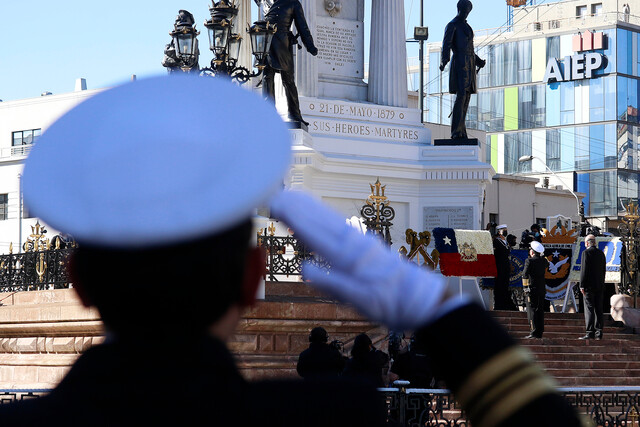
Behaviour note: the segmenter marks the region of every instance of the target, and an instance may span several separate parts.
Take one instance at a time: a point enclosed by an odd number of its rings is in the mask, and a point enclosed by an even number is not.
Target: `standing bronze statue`
[[[485,66],[486,62],[475,54],[473,42],[474,33],[466,20],[473,7],[469,0],[459,0],[457,4],[458,14],[446,27],[442,45],[442,49],[440,70],[443,71],[450,58],[450,51],[453,51],[450,68],[449,83],[449,92],[456,95],[452,113],[451,132],[451,139],[467,138],[465,121],[471,94],[477,92],[476,74],[479,69]]]
[[[276,25],[277,30],[272,40],[269,57],[264,71],[263,86],[263,94],[275,100],[274,76],[276,72],[280,72],[287,100],[289,119],[308,125],[303,119],[300,112],[298,94],[294,76],[293,47],[297,42],[297,37],[301,38],[302,42],[310,54],[317,55],[318,50],[314,44],[312,36],[305,18],[302,6],[298,0],[275,0],[264,16],[264,20]],[[294,22],[296,26],[298,36],[294,36],[290,29]],[[263,3],[259,0],[255,0],[258,4]]]

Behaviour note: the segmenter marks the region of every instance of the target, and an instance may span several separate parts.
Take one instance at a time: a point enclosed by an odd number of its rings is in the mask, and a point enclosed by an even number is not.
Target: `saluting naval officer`
[[[545,274],[548,268],[548,261],[544,256],[545,247],[538,241],[533,241],[529,252],[530,256],[525,262],[523,273],[523,279],[528,281],[529,285],[529,292],[532,327],[531,333],[525,339],[538,338],[542,338],[544,330],[544,305],[546,294]]]
[[[221,79],[206,79],[183,75],[143,79],[103,91],[70,110],[46,130],[26,161],[23,175],[25,200],[36,215],[50,226],[75,237],[79,244],[70,266],[74,287],[84,305],[98,308],[106,329],[106,340],[82,354],[58,386],[45,397],[0,406],[1,426],[237,425],[310,426],[385,426],[386,411],[377,390],[339,378],[314,381],[293,380],[246,382],[240,374],[226,345],[246,307],[252,305],[264,265],[263,250],[250,245],[255,208],[270,204],[273,217],[283,219],[312,250],[333,264],[330,272],[305,264],[304,277],[320,290],[354,306],[373,321],[397,330],[415,330],[418,339],[443,344],[429,347],[434,369],[454,392],[475,426],[579,426],[574,409],[556,392],[553,382],[481,307],[467,299],[447,293],[444,278],[401,259],[373,237],[360,234],[346,224],[344,218],[307,193],[280,190],[291,161],[290,135],[272,105],[255,95]],[[228,99],[225,114],[210,114],[219,99]],[[190,108],[170,109],[177,92]],[[248,116],[253,126],[239,125]],[[61,161],[71,167],[59,169]]]

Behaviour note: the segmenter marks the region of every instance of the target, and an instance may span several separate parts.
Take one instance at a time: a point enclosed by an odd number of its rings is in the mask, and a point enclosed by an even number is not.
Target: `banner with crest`
[[[560,220],[558,223],[542,236],[541,240],[545,248],[544,256],[548,260],[549,264],[548,270],[545,274],[546,294],[546,299],[552,301],[564,298],[569,287],[569,277],[571,270],[573,251],[574,247],[579,235],[578,229],[567,229]]]
[[[619,237],[596,237],[596,243],[598,248],[604,252],[606,260],[606,264],[605,283],[621,283],[621,273],[622,253],[623,243]],[[582,258],[582,254],[585,249],[584,241],[575,245],[573,259],[569,281],[575,282],[579,282]]]

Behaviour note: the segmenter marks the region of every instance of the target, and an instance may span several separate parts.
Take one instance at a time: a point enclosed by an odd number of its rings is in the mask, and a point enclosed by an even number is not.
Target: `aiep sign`
[[[604,56],[599,53],[589,52],[565,57],[563,61],[564,68],[564,72],[556,58],[550,58],[548,62],[543,82],[548,83],[585,79],[589,79],[593,77],[593,72],[601,68],[604,62]]]
[[[604,33],[594,33],[587,31],[584,33],[580,33],[574,36],[572,41],[573,49],[576,54],[565,57],[562,61],[555,58],[549,59],[543,81],[547,83],[585,79],[589,79],[594,76],[594,72],[605,65],[606,57],[600,53],[594,52],[584,52],[593,50],[604,49],[606,40]]]

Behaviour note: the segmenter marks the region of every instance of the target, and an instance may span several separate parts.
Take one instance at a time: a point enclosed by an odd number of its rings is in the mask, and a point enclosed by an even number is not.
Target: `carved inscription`
[[[322,18],[318,18],[316,29],[316,43],[319,50],[318,59],[318,72],[325,74],[338,75],[348,77],[363,78],[364,71],[364,39],[363,24],[360,22],[341,19]]]
[[[361,137],[380,139],[394,140],[398,142],[417,142],[420,138],[420,133],[418,130],[399,127],[361,123],[350,123],[341,121],[323,120],[312,120],[309,128],[311,132],[327,134]]]

